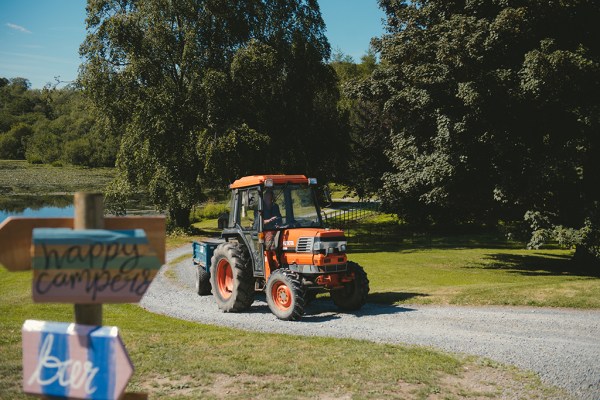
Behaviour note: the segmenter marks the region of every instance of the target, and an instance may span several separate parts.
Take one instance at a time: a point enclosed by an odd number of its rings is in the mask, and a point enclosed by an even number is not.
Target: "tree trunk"
[[[172,223],[174,227],[187,228],[190,226],[190,216],[191,208],[187,207],[171,207],[169,210],[169,216]]]

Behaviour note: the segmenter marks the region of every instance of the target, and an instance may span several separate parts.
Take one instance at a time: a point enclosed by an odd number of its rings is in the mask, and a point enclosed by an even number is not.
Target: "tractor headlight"
[[[319,240],[315,240],[313,246],[313,251],[317,253],[323,252],[327,255],[335,253],[341,253],[346,252],[347,245],[347,241],[324,242]]]

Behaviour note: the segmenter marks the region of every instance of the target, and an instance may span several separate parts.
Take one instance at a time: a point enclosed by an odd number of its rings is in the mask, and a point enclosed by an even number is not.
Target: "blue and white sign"
[[[104,400],[117,399],[121,396],[133,372],[133,366],[119,335],[117,327],[93,326],[32,320],[27,320],[22,327],[23,359],[23,391],[30,394],[52,396],[60,398],[89,399],[100,399]]]

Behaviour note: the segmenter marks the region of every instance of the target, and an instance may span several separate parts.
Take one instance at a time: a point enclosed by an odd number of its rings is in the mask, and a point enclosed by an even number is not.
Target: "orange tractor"
[[[325,228],[314,190],[317,180],[300,175],[263,175],[240,178],[230,185],[232,192],[229,220],[221,235],[224,240],[219,244],[207,242],[194,243],[194,262],[197,266],[196,287],[199,294],[209,294],[211,290],[219,308],[225,312],[240,312],[248,309],[254,301],[255,292],[264,290],[269,308],[281,320],[299,320],[304,313],[304,307],[319,291],[328,290],[335,304],[342,310],[357,310],[365,304],[369,289],[369,282],[363,268],[347,259],[346,252],[347,241],[342,230]],[[203,252],[205,262],[197,261]]]

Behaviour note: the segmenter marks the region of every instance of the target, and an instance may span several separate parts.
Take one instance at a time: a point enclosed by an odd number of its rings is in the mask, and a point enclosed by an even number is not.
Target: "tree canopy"
[[[102,119],[96,117],[90,103],[84,99],[80,91],[72,86],[67,86],[60,89],[49,84],[43,89],[31,89],[28,79],[18,78],[0,78],[0,159],[26,159],[32,163],[45,163],[57,165],[67,163],[91,167],[114,166],[116,151],[118,147],[118,138],[106,134],[102,128]]]
[[[122,139],[117,161],[119,177],[113,188],[115,193],[122,194],[134,188],[145,187],[156,205],[169,211],[173,221],[180,226],[187,226],[189,210],[200,198],[202,185],[227,183],[242,174],[270,171],[316,173],[335,172],[337,156],[326,149],[339,142],[340,132],[337,121],[336,104],[338,97],[334,70],[326,64],[330,51],[324,32],[324,26],[316,0],[260,0],[210,1],[190,0],[173,2],[164,0],[134,1],[93,0],[88,2],[87,37],[80,51],[85,60],[81,68],[79,81],[88,97],[107,119],[111,130],[121,131]]]
[[[600,55],[599,30],[600,4],[593,1],[445,1],[441,0],[413,1],[381,0],[380,4],[387,14],[387,33],[373,43],[381,57],[381,65],[369,80],[355,87],[355,97],[375,106],[392,145],[385,153],[393,166],[383,177],[383,199],[388,208],[413,221],[441,223],[521,218],[527,211],[552,225],[580,228],[598,212],[599,160]]]

